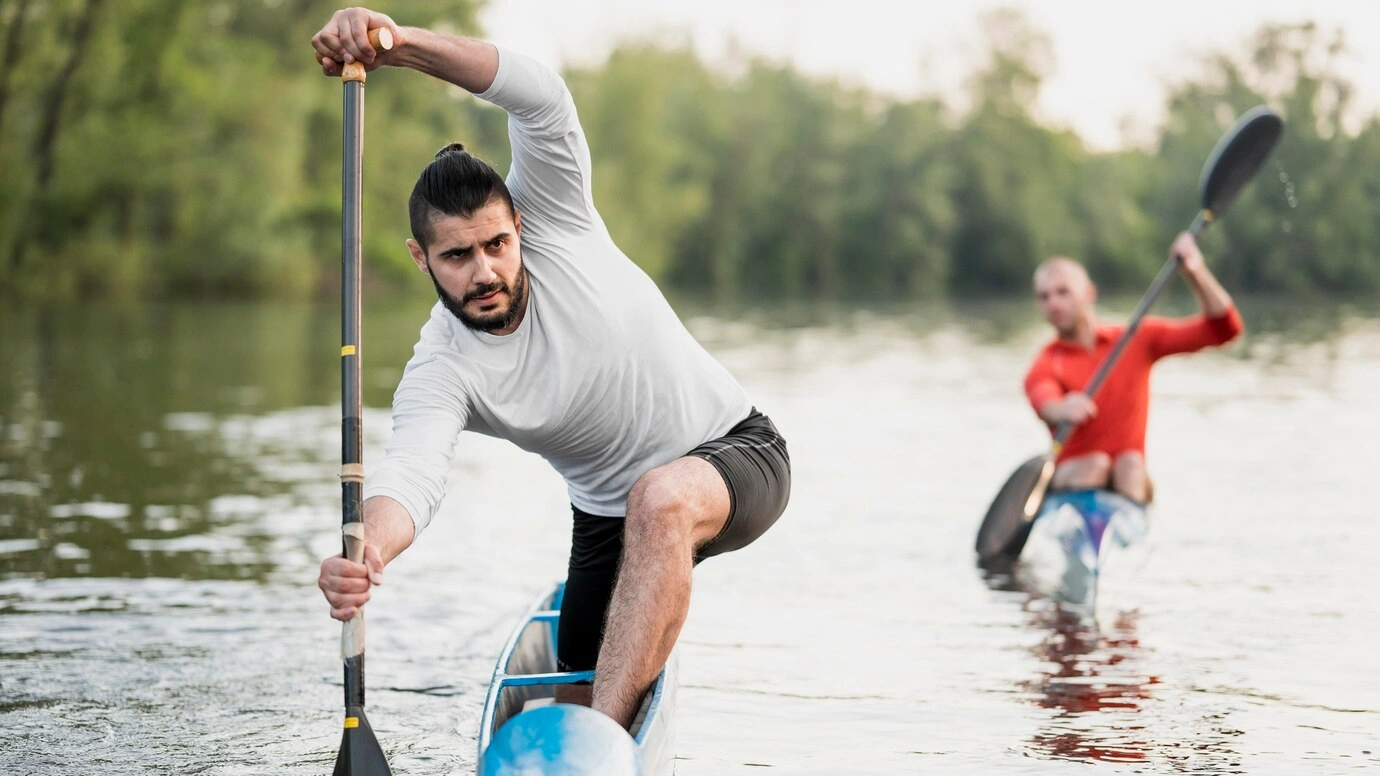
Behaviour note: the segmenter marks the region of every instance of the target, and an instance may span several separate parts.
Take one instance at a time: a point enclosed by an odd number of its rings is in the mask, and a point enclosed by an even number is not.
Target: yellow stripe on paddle
[[[359,719],[356,717],[350,716],[352,717],[346,717],[344,721],[344,728],[348,729],[351,728],[357,728],[359,725]]]
[[[344,345],[341,349],[341,356],[344,357],[354,355],[356,354],[356,347],[353,345]]]

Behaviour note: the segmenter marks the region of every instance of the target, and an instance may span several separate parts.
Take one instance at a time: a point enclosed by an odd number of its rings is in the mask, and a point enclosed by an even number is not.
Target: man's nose
[[[488,256],[482,254],[475,262],[475,269],[473,277],[473,284],[480,286],[487,285],[495,281],[499,277],[494,269],[492,261]]]

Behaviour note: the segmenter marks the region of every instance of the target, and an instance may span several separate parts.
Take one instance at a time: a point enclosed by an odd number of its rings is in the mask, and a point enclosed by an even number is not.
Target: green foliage
[[[1262,101],[1282,111],[1288,128],[1274,161],[1205,240],[1210,260],[1231,289],[1362,294],[1380,289],[1380,118],[1355,119],[1351,85],[1335,74],[1345,42],[1308,24],[1264,26],[1241,58],[1220,54],[1205,59],[1199,76],[1173,88],[1155,147],[1094,154],[1074,134],[1038,123],[1032,109],[1053,57],[1048,37],[1015,11],[987,15],[988,54],[969,79],[968,108],[960,113],[937,99],[891,100],[762,60],[708,67],[687,48],[629,42],[599,65],[566,73],[592,147],[595,198],[616,240],[654,279],[707,296],[908,297],[1024,290],[1034,265],[1051,253],[1080,257],[1105,289],[1141,289],[1163,261],[1165,246],[1192,219],[1202,161],[1235,115]],[[339,251],[340,87],[313,67],[307,40],[334,6],[317,0],[186,3],[167,0],[0,0],[0,150],[7,185],[0,189],[0,283],[25,296],[314,295],[333,283]],[[366,116],[365,253],[373,287],[409,276],[405,203],[416,174],[439,146],[456,139],[504,169],[508,156],[503,112],[413,73],[383,70],[370,75]],[[479,0],[381,3],[401,21],[473,33]]]
[[[1344,130],[1353,87],[1336,75],[1333,65],[1345,50],[1341,35],[1327,39],[1314,24],[1265,26],[1255,35],[1249,60],[1220,55],[1206,60],[1204,78],[1180,86],[1170,95],[1169,116],[1159,146],[1160,167],[1153,181],[1141,190],[1141,202],[1160,224],[1156,239],[1168,239],[1171,225],[1186,218],[1185,206],[1176,202],[1176,193],[1194,184],[1196,169],[1193,164],[1240,112],[1262,102],[1277,108],[1286,121],[1285,134],[1272,160],[1208,237],[1214,267],[1227,286],[1246,290],[1351,294],[1372,292],[1380,287],[1380,266],[1376,253],[1380,161],[1376,119],[1372,116],[1355,135]]]
[[[11,71],[11,93],[0,126],[0,163],[10,174],[0,198],[0,274],[6,286],[32,296],[124,296],[171,294],[305,295],[314,291],[339,261],[340,86],[316,69],[307,40],[336,5],[315,0],[189,3],[172,0],[121,0],[116,4],[76,0],[21,0],[0,6],[0,29],[8,31],[24,11],[24,46]],[[405,268],[405,201],[416,171],[449,138],[471,134],[479,121],[469,101],[440,99],[423,80],[379,71],[369,81],[387,87],[368,89],[367,127],[366,248],[369,267],[397,274]],[[52,180],[43,188],[36,158],[44,138],[42,121],[54,99],[55,71],[74,56],[77,61],[53,135]],[[474,27],[475,0],[406,3],[408,21]],[[93,33],[83,45],[75,42],[72,30],[87,13],[94,17]],[[389,120],[398,111],[407,121]]]

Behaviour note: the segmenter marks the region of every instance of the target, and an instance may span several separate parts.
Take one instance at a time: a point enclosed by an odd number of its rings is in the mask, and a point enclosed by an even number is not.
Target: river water
[[[1158,490],[1148,562],[1131,584],[1134,603],[1091,622],[977,573],[970,549],[979,518],[1008,472],[1046,443],[1018,390],[1024,367],[1045,334],[1027,302],[878,309],[800,305],[753,312],[682,309],[691,330],[734,372],[789,439],[796,483],[788,513],[756,546],[702,564],[681,644],[679,774],[1066,773],[1078,763],[1109,773],[1342,773],[1380,771],[1379,520],[1372,506],[1380,454],[1380,308],[1245,300],[1249,335],[1231,349],[1163,362],[1156,371],[1148,451]],[[19,774],[317,774],[328,772],[340,737],[339,631],[313,583],[319,558],[339,547],[338,317],[332,306],[191,304],[8,309],[0,313],[0,721],[0,772]],[[537,458],[478,436],[459,445],[448,500],[420,542],[390,567],[369,608],[369,717],[398,774],[472,773],[476,725],[493,660],[520,609],[563,572],[570,518],[562,482]],[[366,461],[378,460],[389,427],[388,400],[427,307],[420,301],[371,303],[365,314]]]

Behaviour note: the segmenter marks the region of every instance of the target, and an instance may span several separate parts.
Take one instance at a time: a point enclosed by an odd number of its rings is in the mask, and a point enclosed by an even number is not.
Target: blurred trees
[[[1264,101],[1282,112],[1289,127],[1272,163],[1207,239],[1210,258],[1232,290],[1365,293],[1380,289],[1380,118],[1355,119],[1351,85],[1336,75],[1343,39],[1311,25],[1264,27],[1241,57],[1220,53],[1205,60],[1199,76],[1173,88],[1155,146],[1094,154],[1074,134],[1038,123],[1032,109],[1052,58],[1048,38],[1017,12],[997,11],[984,18],[988,54],[972,75],[962,113],[934,98],[893,100],[761,60],[709,67],[686,48],[634,43],[621,46],[602,65],[566,72],[591,143],[596,201],[618,243],[656,279],[700,294],[870,297],[1001,292],[1025,288],[1033,265],[1053,252],[1082,258],[1103,287],[1138,289],[1156,272],[1169,240],[1195,213],[1197,176],[1210,149],[1238,113]],[[338,258],[340,89],[314,70],[307,41],[335,4],[310,0],[185,3],[169,0],[0,0],[0,240],[0,288],[23,296],[313,295],[332,283]],[[384,70],[370,75],[366,114],[366,263],[375,281],[407,274],[405,201],[416,173],[442,144],[457,139],[504,170],[508,153],[502,112],[413,74]],[[478,0],[428,0],[377,4],[403,21],[474,33]]]
[[[196,3],[173,0],[10,0],[0,3],[0,63],[0,168],[6,171],[0,193],[0,275],[6,288],[30,296],[130,296],[152,294],[308,294],[339,264],[340,88],[315,69],[308,40],[337,4],[315,0],[254,0]],[[382,72],[371,76],[366,127],[368,240],[372,257],[396,256],[406,235],[405,200],[417,170],[451,134],[472,134],[473,101],[448,98],[423,80]],[[407,18],[471,29],[477,3],[473,0],[407,2]]]
[[[1365,293],[1380,289],[1380,198],[1380,120],[1373,114],[1351,131],[1346,129],[1354,87],[1336,75],[1335,65],[1346,51],[1341,31],[1329,34],[1311,24],[1266,26],[1256,33],[1248,60],[1218,54],[1207,61],[1203,78],[1180,86],[1170,95],[1167,125],[1161,135],[1156,180],[1144,189],[1139,202],[1163,224],[1173,191],[1191,184],[1191,159],[1217,135],[1228,116],[1254,104],[1268,103],[1285,117],[1286,133],[1271,162],[1218,227],[1230,249],[1214,263],[1225,282],[1234,287],[1292,292]]]

